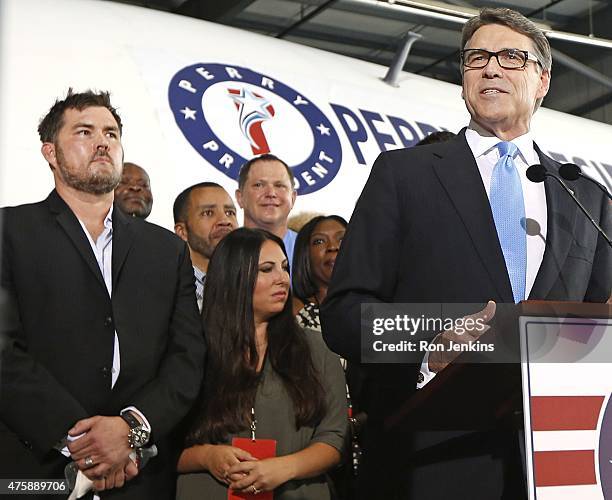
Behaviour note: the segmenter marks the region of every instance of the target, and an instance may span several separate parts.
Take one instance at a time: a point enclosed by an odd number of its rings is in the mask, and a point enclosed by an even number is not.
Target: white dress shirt
[[[547,229],[547,207],[544,183],[535,183],[527,179],[526,172],[529,166],[540,163],[534,144],[531,131],[510,141],[518,147],[518,153],[514,161],[520,177],[524,201],[526,221],[525,226],[527,233],[527,260],[525,297],[529,296],[543,259],[545,248]],[[490,187],[493,170],[500,157],[497,144],[502,141],[498,138],[485,132],[471,123],[465,134],[468,145],[475,159],[487,195],[490,200]],[[426,352],[421,367],[422,380],[417,384],[417,388],[422,388],[436,375],[428,370],[428,355]]]
[[[91,247],[103,277],[109,296],[112,296],[112,264],[113,234],[112,219],[113,203],[111,206],[104,220],[104,229],[95,242],[93,240],[83,221],[78,219]],[[116,330],[114,333],[114,342],[113,357],[111,377],[111,388],[113,388],[119,376],[121,364],[120,357],[119,340]],[[129,410],[134,412],[141,418],[144,428],[151,433],[151,428],[149,423],[145,416],[136,407],[130,406],[121,411]]]
[[[112,239],[113,235],[112,218],[113,204],[112,203],[109,211],[105,217],[104,222],[104,229],[95,242],[83,222],[79,218],[78,220],[89,242],[104,280],[109,296],[112,296]],[[78,471],[75,488],[70,496],[69,500],[79,498],[87,493],[92,487],[93,483],[80,471]],[[111,379],[111,388],[113,388],[119,376],[121,364],[120,357],[119,339],[115,329],[114,336],[114,343]],[[148,432],[152,431],[149,423],[145,416],[135,406],[130,406],[121,411],[129,410],[139,415],[144,427]],[[64,447],[61,452],[67,456],[71,456],[68,448]],[[84,434],[74,437],[67,436],[69,441],[75,440],[83,436]],[[100,500],[99,495],[93,494],[93,500]],[[131,459],[135,460],[135,455]]]
[[[529,166],[540,163],[539,158],[534,148],[533,135],[529,132],[510,141],[518,147],[518,154],[514,161],[519,173],[523,194],[527,224],[527,261],[525,297],[528,297],[535,281],[536,276],[542,262],[545,246],[547,230],[547,207],[544,183],[535,183],[527,179],[526,171]],[[499,151],[496,146],[501,141],[497,137],[484,135],[475,129],[468,128],[465,135],[469,146],[475,159],[488,197],[490,198],[490,185],[493,170],[499,158]]]

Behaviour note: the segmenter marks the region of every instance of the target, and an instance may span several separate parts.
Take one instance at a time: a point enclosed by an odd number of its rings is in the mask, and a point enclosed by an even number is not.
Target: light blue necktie
[[[494,220],[511,284],[515,303],[517,303],[525,298],[526,278],[526,234],[520,222],[525,219],[525,209],[520,177],[513,159],[517,156],[518,152],[517,146],[510,142],[501,142],[496,145],[500,154],[500,158],[494,168],[491,180],[490,193],[490,202]]]

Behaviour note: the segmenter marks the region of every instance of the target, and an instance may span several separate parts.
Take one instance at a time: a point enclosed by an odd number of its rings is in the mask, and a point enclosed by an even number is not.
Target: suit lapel
[[[513,295],[503,256],[496,231],[488,198],[476,163],[462,131],[457,138],[447,143],[447,148],[438,150],[441,154],[435,153],[434,168],[435,172],[458,212],[480,258],[502,302],[513,302]]]
[[[122,212],[115,205],[113,211],[113,245],[112,268],[112,274],[113,290],[115,289],[121,270],[134,240],[134,235],[132,226],[133,221]]]
[[[544,180],[547,206],[547,230],[545,252],[533,286],[529,296],[532,299],[545,299],[559,274],[562,265],[565,261],[574,238],[577,212],[578,208],[567,193],[563,189],[556,180],[546,176],[545,182]],[[557,174],[559,165],[547,156],[535,145],[535,149],[539,156],[542,165],[549,171]]]
[[[72,211],[54,189],[47,199],[52,213],[56,214],[56,219],[61,228],[64,230],[76,248],[79,254],[101,285],[105,288],[104,280],[88,239],[84,232],[82,227],[78,220]]]

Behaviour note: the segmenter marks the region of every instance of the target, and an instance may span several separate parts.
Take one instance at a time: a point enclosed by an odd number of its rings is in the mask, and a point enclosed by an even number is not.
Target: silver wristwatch
[[[150,433],[138,419],[128,410],[121,413],[120,415],[128,424],[130,428],[128,436],[128,442],[131,448],[140,448],[144,446],[148,443],[150,437]]]

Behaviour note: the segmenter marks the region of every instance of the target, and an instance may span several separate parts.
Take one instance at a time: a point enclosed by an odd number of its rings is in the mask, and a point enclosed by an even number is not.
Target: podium
[[[582,500],[612,498],[612,403],[608,406],[612,389],[612,305],[538,301],[528,301],[515,306],[515,314],[506,314],[504,325],[516,342],[516,362],[503,363],[467,361],[462,355],[407,401],[400,410],[385,420],[387,433],[412,433],[414,449],[409,474],[416,478],[409,481],[405,498],[437,498],[432,488],[442,495],[452,494],[452,486],[444,493],[444,484],[431,484],[437,475],[450,483],[482,466],[482,474],[477,474],[469,498],[527,498],[534,500],[577,498]],[[485,337],[495,334],[487,332],[480,339],[486,343]],[[462,498],[465,493],[456,491],[456,498]]]

